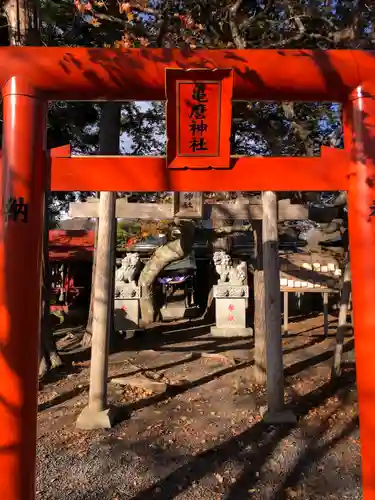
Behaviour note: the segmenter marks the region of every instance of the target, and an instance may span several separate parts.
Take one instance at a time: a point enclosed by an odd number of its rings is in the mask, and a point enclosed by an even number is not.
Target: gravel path
[[[193,348],[180,350],[168,343],[169,348],[156,352],[152,350],[112,357],[110,376],[129,373],[141,377],[150,373],[169,383],[166,392],[110,384],[110,399],[117,404],[126,404],[131,416],[109,431],[84,432],[74,429],[74,423],[87,398],[88,367],[84,365],[79,372],[43,388],[40,393],[37,488],[37,498],[45,500],[123,500],[203,500],[228,500],[327,499],[354,500],[362,498],[356,392],[353,369],[348,368],[337,387],[328,385],[330,339],[316,342],[315,333],[285,341],[285,362],[287,366],[286,397],[299,418],[295,426],[267,427],[260,421],[260,407],[265,404],[265,391],[251,383],[251,360],[236,364],[221,356],[192,356]]]

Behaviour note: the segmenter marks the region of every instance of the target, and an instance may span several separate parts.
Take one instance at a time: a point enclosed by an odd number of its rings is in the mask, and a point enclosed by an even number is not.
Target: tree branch
[[[99,20],[106,21],[122,25],[127,30],[127,34],[131,37],[138,36],[148,37],[149,34],[141,23],[137,23],[134,25],[125,20],[115,16],[103,13],[95,12],[94,17]]]
[[[162,14],[158,15],[162,17],[162,19],[158,33],[156,37],[156,46],[158,47],[162,47],[165,37],[166,36],[169,23],[168,6],[169,8],[169,0],[167,0],[166,3],[165,7]]]
[[[115,16],[102,13],[100,13],[96,11],[95,14],[95,18],[106,21],[111,22],[122,25],[123,26],[128,29],[132,29],[133,27],[131,24],[123,19],[119,18]]]
[[[156,17],[160,17],[162,14],[160,10],[150,7],[144,6],[137,2],[138,3],[131,3],[131,9],[140,12],[152,15]]]
[[[300,20],[304,19],[313,20],[329,25],[333,30],[338,31],[338,29],[337,25],[330,20],[325,18],[311,15],[303,14],[299,14],[298,17]],[[293,16],[288,19],[293,20],[297,16]]]
[[[239,25],[239,29],[243,29],[248,28],[252,25],[257,21],[266,16],[271,10],[274,5],[274,0],[268,0],[266,5],[264,9],[257,14],[255,14],[251,17],[250,18],[245,20]]]
[[[229,10],[229,24],[233,41],[237,49],[242,49],[246,48],[246,43],[243,37],[241,36],[239,28],[237,24],[237,15],[238,11],[242,4],[242,0],[236,0],[235,4],[232,5]]]

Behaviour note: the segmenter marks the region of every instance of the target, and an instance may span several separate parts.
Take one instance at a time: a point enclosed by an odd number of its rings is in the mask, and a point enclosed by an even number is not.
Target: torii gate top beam
[[[344,101],[352,90],[362,83],[372,79],[375,72],[375,52],[342,50],[321,51],[317,50],[249,50],[199,50],[195,51],[174,49],[126,49],[122,50],[81,48],[5,47],[0,49],[0,88],[13,76],[22,76],[34,89],[38,89],[48,100],[165,100],[165,68],[191,69],[196,68],[219,69],[234,68],[233,100],[247,100]]]

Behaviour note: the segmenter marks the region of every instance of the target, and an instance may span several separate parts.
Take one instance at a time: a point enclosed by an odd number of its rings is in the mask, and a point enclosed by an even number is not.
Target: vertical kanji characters
[[[192,95],[192,103],[189,117],[191,121],[189,125],[189,129],[191,136],[189,147],[193,153],[197,153],[207,151],[207,143],[205,137],[208,127],[206,121],[205,123],[208,100],[206,93],[206,87],[204,83],[199,82],[194,85]]]
[[[10,197],[9,198],[6,205],[5,212],[6,217],[16,222],[20,219],[22,222],[27,223],[28,221],[28,204],[24,202],[24,198],[22,197],[18,198]]]
[[[185,192],[183,195],[183,208],[187,209],[191,209],[194,208],[192,201],[194,196],[195,195],[191,192]]]

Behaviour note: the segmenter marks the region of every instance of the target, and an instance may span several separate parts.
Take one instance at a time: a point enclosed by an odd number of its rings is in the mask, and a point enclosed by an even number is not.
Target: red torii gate
[[[0,495],[8,500],[29,500],[34,499],[39,319],[44,176],[47,155],[45,149],[46,101],[59,99],[74,100],[165,100],[166,68],[183,69],[232,70],[234,100],[340,101],[344,104],[344,129],[345,149],[342,153],[325,147],[320,158],[231,158],[225,168],[211,169],[208,159],[201,169],[168,169],[164,158],[99,157],[71,158],[67,150],[52,155],[52,190],[181,191],[234,190],[348,190],[351,259],[353,282],[354,322],[362,449],[363,490],[365,500],[375,500],[375,419],[375,309],[373,305],[375,294],[375,100],[375,53],[358,51],[248,50],[185,51],[164,49],[139,49],[126,50],[67,48],[0,48],[0,84],[2,88],[4,120],[1,179],[0,256],[0,333],[1,337],[0,372]],[[20,310],[19,296],[29,297]],[[16,220],[19,213],[24,216],[25,223]]]

